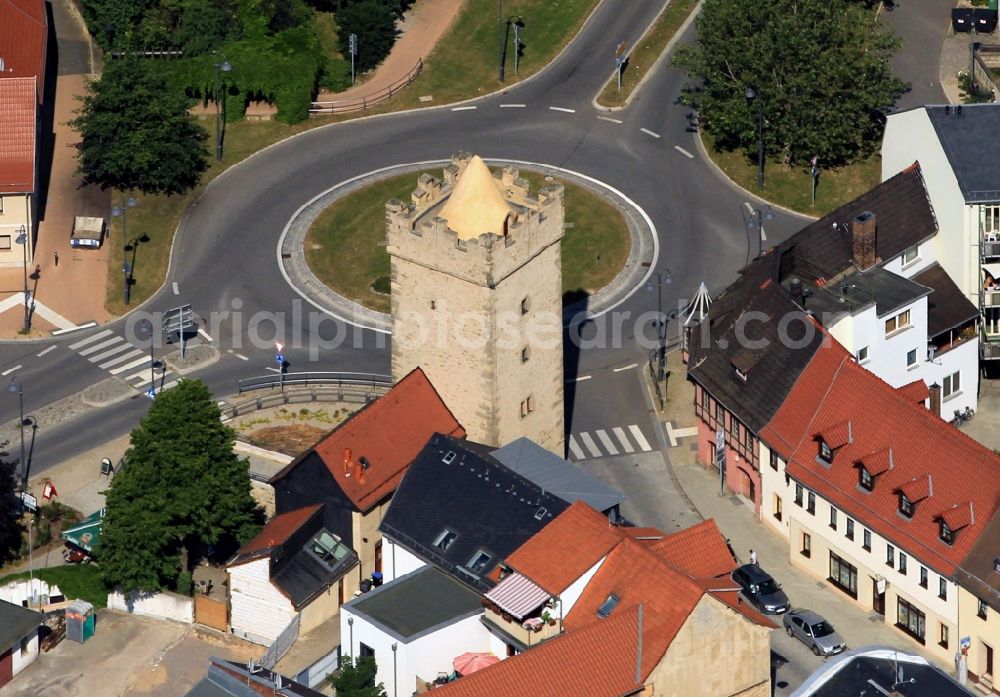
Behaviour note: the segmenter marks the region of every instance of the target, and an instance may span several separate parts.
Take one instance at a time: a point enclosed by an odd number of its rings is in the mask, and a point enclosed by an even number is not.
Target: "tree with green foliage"
[[[377,668],[374,656],[358,657],[353,663],[350,656],[342,656],[339,671],[330,676],[330,681],[334,686],[338,697],[386,697],[386,692],[382,683],[375,684],[375,679]]]
[[[694,45],[680,46],[672,62],[686,71],[693,83],[686,87],[681,101],[697,110],[700,126],[712,136],[720,150],[742,150],[755,161],[758,153],[758,121],[763,112],[765,153],[789,166],[802,165],[816,155],[823,164],[844,164],[872,153],[881,139],[885,113],[908,87],[893,74],[889,60],[902,45],[866,3],[849,0],[706,0],[696,23],[697,35]]]
[[[22,517],[22,505],[16,490],[15,464],[5,459],[0,461],[0,566],[17,559],[20,554],[23,538],[27,530]],[[5,458],[8,453],[0,453]]]
[[[356,58],[357,71],[362,72],[375,68],[390,53],[398,34],[395,24],[397,17],[392,7],[375,0],[362,0],[364,1],[346,5],[336,13],[339,27],[338,39],[341,54],[349,58],[349,37],[352,33],[358,36],[358,54]]]
[[[148,414],[132,432],[124,467],[115,475],[106,497],[106,510],[97,558],[107,584],[121,587],[126,591],[152,591],[175,586],[181,573],[187,570],[187,559],[194,559],[208,546],[214,547],[217,558],[225,558],[258,531],[263,515],[253,500],[247,462],[234,454],[235,432],[220,421],[220,411],[206,385],[200,381],[184,379],[174,388],[157,395]]]
[[[85,184],[97,183],[103,188],[140,191],[147,194],[173,194],[184,193],[197,185],[208,164],[208,155],[205,144],[208,133],[187,114],[190,101],[184,94],[168,88],[167,83],[140,60],[130,58],[109,61],[100,80],[89,83],[89,94],[81,98],[82,108],[71,124],[80,131],[79,170]]]

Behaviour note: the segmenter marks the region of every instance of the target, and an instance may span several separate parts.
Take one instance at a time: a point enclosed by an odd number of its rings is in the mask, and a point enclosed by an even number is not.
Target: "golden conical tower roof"
[[[506,218],[513,211],[503,197],[498,183],[483,160],[478,156],[474,156],[458,177],[453,191],[438,215],[448,221],[448,227],[456,232],[459,238],[465,240],[477,238],[488,231],[502,236]]]

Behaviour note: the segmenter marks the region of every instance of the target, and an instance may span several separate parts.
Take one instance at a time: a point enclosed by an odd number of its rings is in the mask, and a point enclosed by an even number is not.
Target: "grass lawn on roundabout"
[[[323,283],[340,294],[373,310],[389,313],[391,304],[389,293],[375,291],[386,289],[390,268],[389,256],[385,248],[385,202],[393,197],[408,202],[420,173],[412,172],[373,183],[338,200],[318,217],[305,239],[305,255],[310,268]],[[566,229],[561,248],[564,299],[573,301],[583,293],[593,293],[608,284],[622,269],[630,251],[631,241],[624,217],[613,204],[581,186],[554,178],[565,186]],[[520,175],[529,181],[533,193],[547,183],[543,174],[522,170]]]

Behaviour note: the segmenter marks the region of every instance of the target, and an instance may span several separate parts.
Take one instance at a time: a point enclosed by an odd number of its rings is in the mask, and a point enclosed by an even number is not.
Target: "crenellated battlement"
[[[438,215],[453,192],[460,176],[471,160],[471,155],[460,153],[443,169],[443,180],[428,174],[421,174],[408,205],[395,198],[386,203],[387,246],[389,253],[452,274],[481,285],[493,285],[511,274],[543,250],[562,239],[564,220],[564,189],[559,183],[545,186],[532,197],[527,180],[521,177],[517,168],[508,165],[492,177],[510,211],[500,230],[465,239],[449,226],[448,221]]]

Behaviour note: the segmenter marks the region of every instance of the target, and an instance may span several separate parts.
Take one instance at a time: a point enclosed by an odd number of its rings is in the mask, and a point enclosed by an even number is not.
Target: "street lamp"
[[[672,280],[669,268],[662,273],[656,271],[652,272],[652,277],[646,287],[647,291],[654,291],[653,278],[656,282],[655,288],[657,295],[657,338],[658,342],[657,375],[658,382],[663,382],[665,375],[666,331],[666,321],[662,311],[662,289],[663,285],[670,284]]]
[[[162,367],[162,362],[155,359],[154,352],[154,329],[152,323],[147,319],[143,319],[137,327],[144,333],[148,333],[149,337],[150,365],[150,373],[151,377],[149,389],[146,394],[151,398],[155,398],[156,391],[155,378],[155,369]]]
[[[503,82],[505,78],[505,68],[504,63],[505,61],[506,35],[503,8],[503,0],[498,0],[499,4],[499,81]]]
[[[749,202],[744,202],[750,216],[745,221],[747,236],[747,265],[750,261],[751,247],[750,233],[751,229],[757,230],[758,252],[756,259],[762,255],[762,244],[766,239],[766,235],[764,227],[764,220],[769,221],[774,219],[774,214],[770,205],[766,205],[764,211],[759,208],[753,208]]]
[[[123,259],[124,289],[124,302],[127,306],[130,302],[131,287],[134,281],[133,276],[134,268],[136,260],[137,249],[140,243],[144,243],[149,241],[149,236],[142,234],[127,242],[123,249],[126,254],[130,251],[132,252],[132,258],[130,263],[127,259]]]
[[[18,230],[18,235],[16,238],[16,243],[22,246],[23,255],[24,295],[24,334],[30,333],[31,310],[30,309],[30,297],[28,284],[27,263],[27,251],[28,243],[27,230],[25,225],[21,225]]]
[[[756,99],[758,107],[758,172],[757,183],[758,189],[764,189],[764,148],[763,129],[764,123],[763,100],[755,91],[752,87],[747,87],[745,94],[746,99],[751,103]]]
[[[215,74],[215,86],[216,120],[216,160],[221,162],[223,151],[221,121],[221,101],[220,72],[230,72],[232,67],[221,52],[217,51],[213,51],[213,53],[222,57],[222,62],[214,62]]]
[[[20,487],[22,491],[26,489],[28,473],[25,451],[24,427],[35,425],[33,417],[25,417],[23,403],[23,383],[15,377],[12,377],[8,386],[8,391],[18,395],[19,405],[20,447],[20,458],[19,462],[21,471],[20,479],[21,479]]]
[[[136,198],[132,196],[128,196],[123,198],[121,206],[112,207],[111,214],[114,217],[123,217],[123,239],[127,239],[127,212],[128,208],[135,207],[138,202]]]

